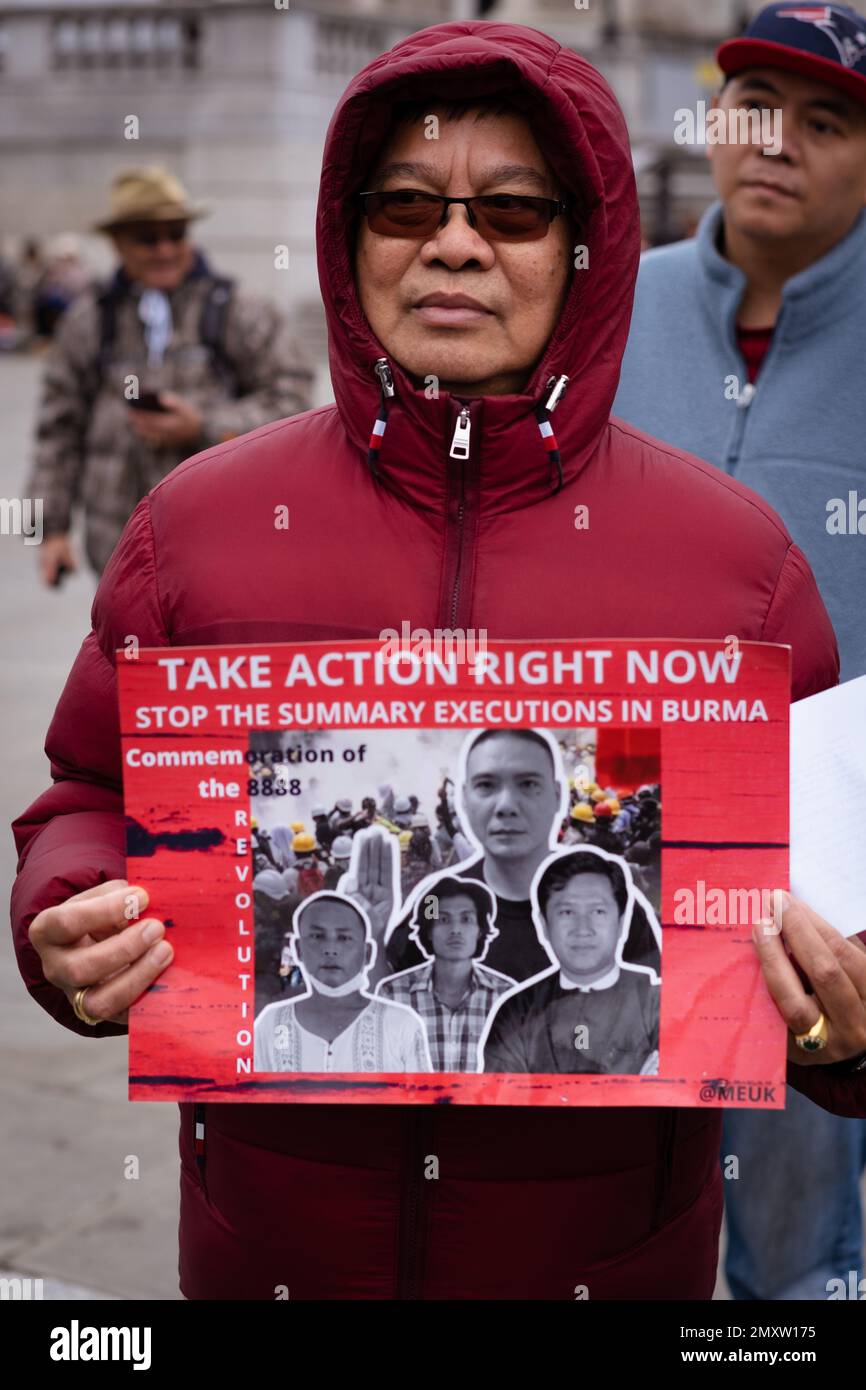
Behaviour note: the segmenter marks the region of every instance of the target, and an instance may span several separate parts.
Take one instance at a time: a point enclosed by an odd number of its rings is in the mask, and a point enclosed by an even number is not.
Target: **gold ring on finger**
[[[84,1023],[90,1026],[96,1026],[103,1021],[90,1015],[87,1011],[84,1003],[87,987],[77,989],[72,999],[73,1010],[77,1018]]]
[[[804,1051],[812,1052],[826,1048],[828,1041],[828,1029],[826,1016],[822,1012],[814,1025],[806,1032],[795,1036],[796,1045]]]

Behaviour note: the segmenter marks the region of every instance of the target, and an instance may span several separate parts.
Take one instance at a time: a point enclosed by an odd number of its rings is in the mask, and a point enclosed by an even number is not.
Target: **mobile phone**
[[[130,399],[127,404],[132,408],[146,411],[157,412],[165,412],[168,408],[161,404],[158,393],[152,391],[142,392],[139,397]]]

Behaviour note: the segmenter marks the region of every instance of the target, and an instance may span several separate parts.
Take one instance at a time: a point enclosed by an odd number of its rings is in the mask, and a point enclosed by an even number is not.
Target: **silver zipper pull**
[[[470,439],[471,429],[469,408],[464,406],[457,419],[450,449],[450,457],[462,460],[468,460],[470,452]]]
[[[756,386],[752,383],[748,381],[743,387],[737,400],[737,406],[741,409],[747,409],[751,403],[756,393]]]
[[[391,369],[387,358],[384,357],[377,360],[374,366],[374,370],[379,380],[385,396],[388,398],[394,397],[395,391]]]
[[[548,413],[552,414],[567,391],[570,379],[567,375],[562,375],[557,378],[553,377],[549,378],[547,384],[550,394],[546,403],[546,408]]]

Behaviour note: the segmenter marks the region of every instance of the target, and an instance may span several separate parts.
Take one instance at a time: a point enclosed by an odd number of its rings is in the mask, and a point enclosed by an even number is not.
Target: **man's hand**
[[[173,948],[163,940],[165,929],[160,921],[139,916],[150,900],[144,887],[130,887],[126,880],[112,880],[68,898],[64,903],[45,909],[34,918],[29,930],[30,940],[40,956],[45,979],[65,992],[71,1002],[78,988],[88,988],[83,1002],[85,1011],[93,1017],[125,1026],[128,1022],[128,1010],[173,959]]]
[[[162,411],[128,409],[127,414],[131,427],[141,438],[153,447],[175,447],[197,443],[202,437],[203,417],[200,411],[185,399],[170,392],[162,391],[158,393],[160,402],[166,409]]]
[[[77,563],[68,532],[45,536],[39,546],[37,554],[41,581],[47,586],[56,587],[64,570],[71,572],[77,570]]]
[[[761,923],[752,930],[765,980],[775,1004],[789,1029],[788,1060],[801,1066],[824,1065],[853,1058],[866,1051],[866,949],[856,937],[846,939],[803,902],[791,899],[787,893],[777,892],[776,923]],[[821,1011],[827,1019],[828,1041],[825,1048],[809,1053],[796,1045],[794,1035],[806,1033],[818,1022]],[[815,993],[808,994],[793,964],[792,957],[806,976]]]

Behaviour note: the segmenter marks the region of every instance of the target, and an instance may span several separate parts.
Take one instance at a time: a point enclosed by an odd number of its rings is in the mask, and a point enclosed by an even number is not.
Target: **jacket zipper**
[[[725,459],[726,465],[733,466],[739,461],[743,447],[744,437],[748,422],[753,414],[753,408],[759,385],[764,385],[767,374],[778,351],[780,326],[782,325],[785,310],[784,306],[780,309],[773,331],[773,337],[768,351],[761,365],[757,384],[748,381],[748,370],[745,359],[736,342],[735,331],[735,318],[731,318],[730,331],[731,337],[740,365],[739,370],[745,378],[745,383],[736,403],[737,411],[734,426]]]
[[[425,1163],[428,1156],[435,1155],[436,1117],[423,1107],[409,1109],[406,1118],[407,1141],[403,1169],[404,1173],[398,1222],[396,1294],[398,1300],[417,1300],[421,1298],[426,1247],[426,1223],[429,1197],[424,1187],[429,1181],[425,1176]],[[448,478],[457,485],[449,499],[446,526],[446,571],[440,596],[440,613],[452,630],[456,627],[460,612],[464,573],[467,556],[467,524],[472,511],[466,497],[467,469],[470,462],[473,439],[470,406],[463,404],[459,410],[447,448],[446,465]]]
[[[666,1214],[667,1200],[673,1184],[673,1165],[676,1140],[678,1113],[675,1109],[666,1109],[660,1113],[660,1137],[658,1147],[657,1167],[651,1230],[655,1231],[663,1224]]]
[[[425,1111],[424,1107],[413,1107],[407,1115],[407,1144],[404,1161],[404,1178],[398,1222],[398,1237],[396,1291],[397,1300],[420,1300],[422,1295],[424,1263],[426,1251],[426,1234],[424,1190],[426,1160],[433,1150],[436,1117]]]
[[[459,490],[454,518],[454,570],[446,619],[451,630],[456,628],[459,614],[466,545],[466,522],[467,512],[466,489],[467,466],[471,456],[472,432],[470,407],[463,404],[457,417],[448,453],[449,469],[451,460],[457,460],[459,467]]]
[[[206,1197],[208,1196],[205,1169],[206,1154],[205,1115],[205,1105],[201,1103],[194,1103],[192,1108],[193,1116],[193,1143],[196,1168],[200,1184]]]
[[[729,446],[726,459],[727,465],[734,465],[739,459],[742,449],[743,441],[748,415],[756,394],[757,389],[753,383],[747,382],[744,386],[736,403],[737,410],[732,437]]]

